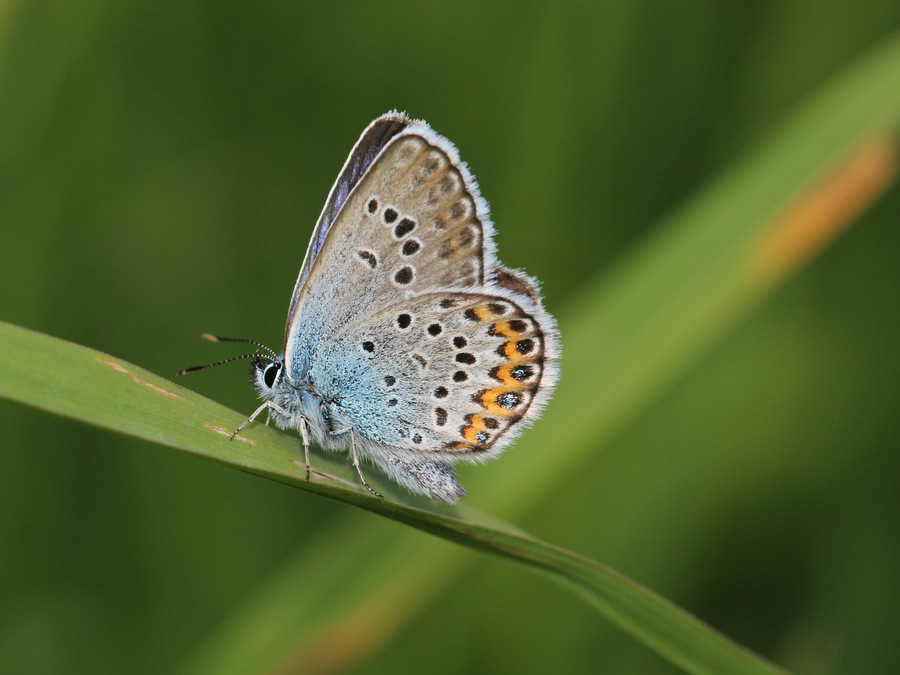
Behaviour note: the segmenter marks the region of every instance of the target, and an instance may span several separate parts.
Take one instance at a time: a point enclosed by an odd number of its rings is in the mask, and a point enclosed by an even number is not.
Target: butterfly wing
[[[294,290],[289,308],[286,330],[285,341],[287,340],[302,288],[333,224],[348,196],[380,152],[391,139],[411,123],[405,116],[397,113],[389,113],[374,120],[363,133],[352,150],[330,192],[313,232],[307,250]]]
[[[464,493],[448,463],[460,459],[476,461],[496,455],[546,403],[555,384],[558,350],[555,322],[543,309],[535,283],[524,274],[502,267],[496,259],[487,205],[453,145],[424,124],[391,114],[375,121],[363,135],[341,173],[317,225],[292,298],[285,339],[285,386],[296,392],[311,392],[325,413],[310,410],[311,432],[333,450],[353,439],[360,455],[379,465],[393,479],[416,492],[453,503]]]
[[[529,304],[527,298],[500,289],[478,292],[445,289],[402,300],[336,332],[310,370],[324,398],[334,401],[344,423],[367,440],[395,451],[407,451],[449,461],[459,459],[480,460],[496,455],[546,402],[555,380],[554,360],[556,349],[554,321],[539,307]],[[377,456],[380,448],[374,447],[368,454]]]
[[[306,362],[314,361],[323,339],[348,324],[356,323],[374,308],[389,306],[399,298],[410,297],[429,289],[479,287],[496,264],[487,209],[474,181],[452,145],[423,123],[410,122],[387,140],[359,179],[345,181],[349,191],[345,199],[332,198],[334,215],[316,234],[301,275],[293,298],[286,333],[286,366],[304,370]],[[366,133],[360,143],[369,146]],[[363,166],[366,162],[354,161],[349,164]]]

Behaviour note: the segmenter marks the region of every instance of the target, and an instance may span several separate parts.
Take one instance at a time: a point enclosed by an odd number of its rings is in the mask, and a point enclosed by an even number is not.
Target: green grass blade
[[[374,497],[357,486],[321,474],[309,484],[293,438],[262,428],[255,428],[246,440],[232,441],[225,425],[239,421],[237,414],[140,368],[90,349],[0,322],[0,394],[13,400],[204,456],[232,466],[319,493],[367,509],[470,548],[503,556],[548,573],[589,600],[596,608],[676,662],[695,672],[719,672],[723,666],[736,673],[773,673],[774,669],[659,597],[602,565],[524,535],[510,526],[485,525]]]

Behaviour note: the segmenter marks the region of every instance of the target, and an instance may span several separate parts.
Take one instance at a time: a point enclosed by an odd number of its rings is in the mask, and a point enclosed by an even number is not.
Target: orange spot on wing
[[[505,344],[503,348],[504,353],[507,359],[511,361],[516,361],[520,359],[522,355],[517,349],[515,340],[511,340]]]
[[[516,379],[512,375],[511,370],[520,364],[514,363],[507,363],[497,368],[495,377],[503,383],[510,390],[522,390],[532,388],[533,385]]]
[[[473,414],[467,418],[469,422],[468,426],[463,429],[463,437],[469,442],[477,446],[483,446],[487,441],[482,441],[478,439],[477,435],[483,432],[487,432],[487,426],[483,417],[482,416]]]
[[[498,322],[492,326],[493,332],[497,335],[501,335],[511,340],[514,340],[518,338],[520,334],[512,329],[509,322]]]
[[[527,398],[524,393],[529,387],[522,386],[521,383],[515,382],[515,387],[498,387],[480,392],[476,399],[477,402],[484,407],[489,414],[506,418],[517,417],[520,415],[516,411]],[[517,402],[511,408],[500,404],[499,398],[505,394],[512,395]]]
[[[476,314],[481,321],[487,321],[491,319],[497,315],[489,304],[475,306],[473,309]]]

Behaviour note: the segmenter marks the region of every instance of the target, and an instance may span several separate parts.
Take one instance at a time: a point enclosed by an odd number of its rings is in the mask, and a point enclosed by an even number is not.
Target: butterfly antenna
[[[214,342],[235,342],[251,344],[256,346],[266,351],[274,357],[277,357],[276,352],[266,345],[256,341],[248,339],[223,337],[216,336],[204,333],[201,337],[204,339]]]
[[[229,338],[214,336],[210,334],[203,334],[202,338],[215,342],[239,342],[252,344],[268,352],[270,354],[265,354],[258,352],[236,356],[225,359],[212,363],[188,368],[178,371],[177,375],[181,376],[188,373],[195,372],[222,365],[235,361],[248,358],[255,358],[262,359],[271,363],[277,363],[277,354],[269,347],[261,343],[252,340],[235,338]]]

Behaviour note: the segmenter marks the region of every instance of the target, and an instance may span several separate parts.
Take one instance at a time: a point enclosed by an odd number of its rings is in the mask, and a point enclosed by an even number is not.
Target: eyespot
[[[522,403],[522,396],[517,392],[506,392],[499,395],[496,400],[499,405],[505,409],[510,410]]]
[[[397,270],[394,276],[394,281],[399,285],[408,285],[413,281],[415,276],[414,270],[410,265],[406,265]]]
[[[357,251],[358,257],[372,269],[376,268],[378,264],[378,260],[377,256],[374,252],[367,250],[362,249]]]
[[[406,240],[401,248],[402,255],[409,257],[413,255],[418,252],[421,248],[421,243],[417,238],[411,238]]]
[[[516,350],[522,355],[530,353],[534,348],[534,341],[531,339],[524,339],[516,342]]]
[[[401,239],[414,230],[416,226],[416,222],[408,217],[403,217],[394,229],[394,235],[397,240]]]

